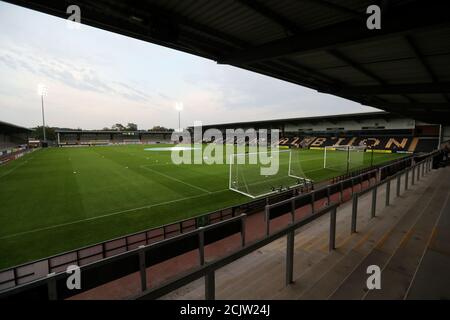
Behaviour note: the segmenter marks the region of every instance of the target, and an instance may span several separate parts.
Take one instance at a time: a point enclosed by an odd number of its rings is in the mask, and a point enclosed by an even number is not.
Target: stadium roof
[[[32,132],[33,130],[23,127],[19,126],[9,123],[1,121],[0,122],[0,133],[19,133]]]
[[[331,122],[341,120],[353,120],[358,121],[366,119],[378,119],[383,118],[388,120],[394,118],[408,118],[404,116],[383,111],[379,111],[375,112],[355,113],[343,114],[329,115],[319,116],[305,117],[289,118],[269,120],[265,120],[249,121],[228,123],[214,124],[202,125],[203,128],[223,127],[227,127],[233,125],[262,125],[267,124],[290,123],[315,123],[325,121]]]
[[[150,134],[170,134],[174,131],[167,130],[165,131],[157,130],[159,131],[153,130],[148,131],[146,130],[127,131],[113,130],[92,130],[72,129],[56,129],[55,132],[58,133],[74,133],[95,134],[103,133],[110,134],[120,134],[124,133],[143,134],[143,133]]]
[[[377,0],[266,0],[150,0],[130,2],[123,0],[70,1],[44,0],[7,0],[13,3],[65,18],[69,16],[66,12],[68,5],[75,4],[80,6],[82,23],[146,41],[173,48],[227,64],[250,70],[338,96],[381,109],[402,114],[431,123],[450,123],[450,21],[447,1],[401,0],[395,1]],[[382,11],[381,30],[369,30],[366,26],[366,7],[378,2]]]

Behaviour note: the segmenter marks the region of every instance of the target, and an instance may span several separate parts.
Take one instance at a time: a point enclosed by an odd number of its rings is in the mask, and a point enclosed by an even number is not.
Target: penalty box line
[[[141,168],[152,172],[162,176],[169,179],[173,180],[173,181],[181,183],[206,193],[211,194],[212,192],[203,188],[193,185],[189,183],[173,177],[162,173],[147,167],[148,166],[142,165]]]

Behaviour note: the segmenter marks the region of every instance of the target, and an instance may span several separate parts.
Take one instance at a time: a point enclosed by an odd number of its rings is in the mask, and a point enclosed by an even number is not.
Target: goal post
[[[263,196],[301,186],[311,182],[310,180],[306,178],[301,167],[300,163],[291,150],[277,150],[279,149],[265,152],[250,152],[231,155],[229,159],[229,189],[252,198],[262,197]],[[272,166],[276,165],[278,168],[277,172],[272,174],[265,174],[263,169]],[[269,165],[268,161],[272,162]]]
[[[340,146],[325,146],[324,151],[323,168],[326,169],[349,172],[351,170],[363,167],[364,163],[366,147],[364,146],[359,146],[344,145]]]

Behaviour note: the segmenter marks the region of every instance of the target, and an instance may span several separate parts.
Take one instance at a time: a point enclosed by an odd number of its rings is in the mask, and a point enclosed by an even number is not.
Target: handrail
[[[318,212],[288,226],[274,233],[267,236],[263,239],[252,243],[243,248],[224,257],[207,264],[197,269],[159,286],[145,291],[141,294],[133,298],[136,299],[156,299],[179,288],[205,276],[210,273],[215,271],[259,249],[284,236],[313,221],[327,213],[335,210],[340,205],[336,203],[317,211]]]
[[[146,233],[170,227],[176,225],[180,225],[188,221],[200,219],[205,217],[209,217],[215,214],[230,210],[233,212],[241,208],[261,201],[263,199],[257,199],[251,201],[227,207],[207,213],[197,215],[190,218],[178,220],[168,224],[157,227],[142,230],[132,233],[110,239],[81,247],[45,257],[31,261],[0,269],[0,273],[19,268],[60,257],[80,251],[100,246],[116,241]],[[285,191],[281,193],[270,196],[267,198],[278,197],[284,195],[288,195],[292,190]],[[387,167],[404,161],[407,159],[399,159],[383,167]],[[344,183],[358,176],[354,176],[343,180],[338,181],[335,183]],[[378,168],[374,168],[361,174],[366,174],[375,170]],[[182,227],[178,231],[183,232]],[[406,158],[410,160],[410,157]]]
[[[314,212],[297,222],[293,222],[286,227],[271,234],[267,234],[265,238],[257,241],[245,247],[222,258],[200,267],[195,270],[180,276],[154,288],[146,290],[132,299],[142,300],[157,299],[192,282],[205,276],[205,299],[215,299],[215,271],[257,250],[286,235],[288,235],[286,255],[286,284],[293,282],[293,259],[295,230],[313,221],[327,213],[332,212],[330,219],[330,235],[329,249],[333,250],[335,246],[336,218],[336,210],[340,203],[334,203],[314,213]],[[424,159],[386,179],[382,180],[366,189],[353,194],[355,200],[360,196],[371,191],[373,192],[372,203],[372,218],[375,216],[377,189],[384,184],[388,184],[390,189],[390,183],[392,180],[418,168],[417,174],[418,178],[422,167],[422,176],[431,170],[431,154]],[[272,204],[268,204],[265,209],[269,209],[284,205],[306,195],[301,195]],[[351,232],[356,232],[356,219],[357,207],[353,206],[351,224]],[[391,196],[388,190],[386,193],[387,200]],[[386,199],[386,205],[390,204]],[[328,186],[322,189],[330,188]]]
[[[81,272],[110,263],[110,262],[123,259],[127,257],[135,255],[141,252],[145,253],[148,251],[173,242],[182,240],[189,237],[194,236],[236,221],[241,221],[245,219],[247,215],[245,213],[227,220],[223,221],[193,230],[168,239],[163,240],[136,248],[131,250],[84,265],[79,267]],[[46,277],[42,278],[4,290],[0,292],[0,298],[2,298],[16,294],[28,289],[47,283],[68,277],[65,271],[50,274]],[[245,233],[243,233],[242,237],[245,237]],[[199,248],[199,250],[203,250],[205,248]]]
[[[371,174],[380,169],[373,169],[357,176],[351,177],[333,184],[328,185],[314,191],[308,193],[297,195],[273,204],[267,203],[271,208],[275,206],[280,205],[280,203],[285,204],[298,199],[305,197],[309,197],[311,196],[314,201],[314,195],[319,192],[323,192],[325,189],[329,189],[338,186],[342,189],[342,186],[352,180],[352,185],[354,180],[361,180],[363,177]],[[175,241],[178,239],[183,238],[183,235],[187,236],[193,234],[197,231],[202,230],[197,228],[193,230],[182,233],[178,235],[148,244],[146,237],[145,242],[147,246],[154,244],[168,243],[170,242],[163,242],[172,239]],[[11,270],[15,272],[16,268],[23,266],[27,266],[47,260],[49,264],[50,259],[55,258],[62,257],[64,254],[59,254],[51,257],[38,260],[18,266],[1,270],[0,272],[7,272]],[[223,220],[218,223],[211,224],[204,227],[203,230],[208,230],[208,227],[217,227],[221,223],[228,223],[236,220],[232,218],[239,219],[240,215],[229,219]],[[109,240],[108,243],[113,241],[126,239],[135,235],[139,235],[145,232],[145,233],[149,232],[154,229],[138,232],[133,234],[117,238],[113,240]],[[74,253],[84,249],[94,248],[96,246],[105,244],[107,242],[103,242],[96,245],[92,245],[81,248],[76,251],[70,251],[66,254]],[[421,161],[417,163],[419,163],[428,159],[433,156],[437,152],[433,152],[422,156],[422,157],[426,157]],[[88,266],[94,263],[99,262],[105,259],[109,259],[112,257],[104,257],[104,258],[88,264],[82,266],[84,267]],[[24,285],[33,283],[37,280],[33,280],[29,282],[24,284],[18,284],[15,282],[16,285],[13,288]],[[138,248],[116,254],[121,256],[127,252],[132,252]],[[15,276],[13,280],[6,280],[9,281],[18,281],[15,279],[21,279]],[[257,202],[261,202],[261,198],[256,201],[253,201],[249,203]],[[289,194],[292,190],[285,192],[285,196]],[[180,224],[191,219],[178,222]],[[401,160],[394,163],[395,164],[401,163]],[[98,255],[104,253],[102,252],[93,255]],[[10,290],[12,288],[9,288],[2,291]],[[392,166],[394,164],[389,165],[384,167]],[[45,275],[42,279],[46,280]],[[68,263],[64,263],[60,265],[65,265]],[[86,257],[81,258],[86,260]],[[271,198],[277,198],[275,196]],[[49,267],[49,273],[51,270]],[[22,276],[23,279],[26,276]],[[404,161],[406,159],[401,159]],[[224,209],[223,211],[228,209]],[[128,244],[127,247],[128,250]],[[78,262],[78,256],[77,259]]]

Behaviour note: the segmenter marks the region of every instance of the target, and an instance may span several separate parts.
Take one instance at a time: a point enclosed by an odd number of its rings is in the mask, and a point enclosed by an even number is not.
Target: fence
[[[375,169],[379,169],[379,179],[383,179],[387,175],[389,175],[388,170],[392,172],[396,172],[406,167],[406,166],[410,166],[413,162],[414,156],[408,156],[399,160],[394,160],[388,163],[383,165],[373,166],[353,171],[347,174],[340,175],[332,178],[332,183],[337,182],[348,179],[350,177],[356,176],[361,174]]]
[[[145,290],[147,286],[147,277],[146,268],[167,258],[169,253],[176,247],[177,254],[193,250],[198,250],[199,261],[199,265],[205,264],[205,245],[213,242],[224,233],[229,233],[233,234],[240,233],[241,237],[241,246],[245,246],[246,242],[245,237],[245,223],[246,215],[242,214],[228,220],[205,226],[171,238],[148,245],[141,245],[136,248],[123,253],[88,264],[80,267],[82,278],[82,291],[73,292],[66,287],[66,281],[69,275],[64,272],[49,274],[45,277],[26,284],[20,285],[0,293],[0,298],[47,299],[64,299],[78,293],[83,292],[124,276],[135,272],[139,272],[141,289]]]
[[[157,299],[190,283],[201,278],[205,278],[205,299],[210,300],[215,299],[215,272],[219,269],[285,236],[287,237],[286,245],[285,268],[285,284],[288,285],[293,282],[294,259],[295,243],[295,231],[301,227],[329,213],[330,213],[329,244],[328,246],[330,251],[336,249],[336,222],[338,203],[333,203],[317,211],[297,222],[293,222],[283,229],[270,234],[268,228],[266,237],[247,246],[221,259],[219,259],[201,267],[194,271],[179,277],[165,284],[153,289],[147,290],[135,298],[140,300]],[[357,224],[357,199],[362,195],[366,193],[372,192],[371,213],[371,217],[375,217],[377,201],[377,191],[382,185],[387,184],[385,205],[388,206],[390,202],[390,186],[392,180],[397,179],[397,196],[400,196],[400,181],[402,174],[405,178],[405,189],[408,189],[408,176],[416,177],[419,179],[432,169],[432,157],[427,157],[422,161],[391,176],[385,180],[381,181],[362,191],[353,193],[353,200],[351,224],[351,233],[356,232]],[[272,210],[282,208],[285,214],[291,213],[296,207],[296,201],[305,196],[298,196],[278,203],[266,206],[266,217],[268,218]],[[269,225],[269,218],[266,225]],[[414,184],[413,178],[411,183]]]
[[[39,149],[20,149],[9,153],[1,153],[0,151],[0,165],[2,165],[10,161],[16,160],[27,154]]]
[[[49,274],[56,272],[56,273],[65,271],[68,266],[75,265],[82,266],[103,259],[129,251],[143,245],[147,245],[177,236],[196,229],[200,227],[205,226],[229,219],[244,213],[251,214],[263,209],[266,204],[280,201],[293,193],[299,193],[309,191],[311,187],[302,187],[298,189],[292,189],[289,193],[277,194],[270,197],[253,201],[236,206],[226,208],[210,213],[148,230],[143,231],[95,244],[34,261],[9,268],[0,271],[0,291],[5,290],[20,285],[45,277]]]
[[[243,219],[242,211],[249,213],[265,208],[266,214],[266,234],[269,234],[270,220],[301,206],[310,205],[314,214],[316,200],[327,198],[327,203],[330,203],[331,195],[339,193],[339,202],[344,201],[344,190],[350,189],[353,196],[355,186],[367,181],[370,187],[371,181],[376,180],[378,168],[360,175],[314,191],[307,194],[299,194],[298,190],[294,190],[268,198],[258,200],[239,206],[225,209],[208,215],[182,221],[159,228],[141,232],[48,258],[39,260],[28,264],[0,271],[0,285],[9,284],[4,291],[7,296],[14,295],[18,292],[25,292],[24,288],[28,288],[27,283],[33,288],[38,284],[42,287],[48,280],[48,274],[57,274],[58,278],[66,276],[64,272],[69,265],[75,264],[88,270],[98,267],[99,270],[110,262],[109,268],[104,268],[100,280],[94,279],[84,286],[85,289],[95,287],[136,271],[132,258],[124,260],[130,252],[134,252],[143,246],[152,248],[154,255],[146,260],[146,267],[196,248],[193,241],[170,246],[175,241],[194,234],[200,230],[215,230],[214,235],[209,235],[209,241],[217,241],[238,232],[245,233],[244,221],[238,226],[234,223],[236,219]],[[65,292],[57,297],[68,297],[71,293],[59,288]],[[154,251],[165,244],[165,251]],[[43,296],[36,291],[31,295]],[[222,229],[218,233],[217,229]]]

